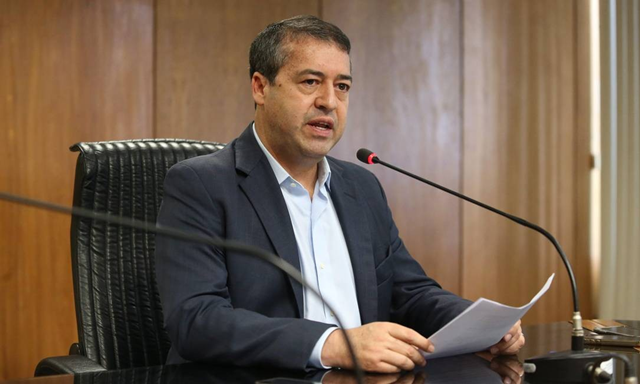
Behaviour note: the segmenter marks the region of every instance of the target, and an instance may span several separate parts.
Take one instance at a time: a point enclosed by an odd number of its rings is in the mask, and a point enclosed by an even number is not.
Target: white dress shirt
[[[286,171],[269,152],[258,137],[254,122],[253,129],[256,140],[267,158],[279,184],[289,213],[299,252],[301,272],[306,282],[318,291],[324,300],[336,310],[346,329],[357,327],[361,325],[352,266],[344,235],[330,195],[330,186],[331,172],[327,159],[323,158],[318,167],[318,174],[312,200],[307,190]],[[337,325],[334,314],[311,292],[303,288],[304,318],[320,322]],[[309,366],[317,368],[330,368],[323,365],[320,360],[322,348],[330,333],[337,329],[333,326],[323,334],[316,344],[309,361]]]

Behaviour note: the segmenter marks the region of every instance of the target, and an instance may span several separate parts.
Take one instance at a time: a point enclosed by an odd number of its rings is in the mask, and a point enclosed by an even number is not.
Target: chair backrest
[[[117,369],[164,364],[171,344],[164,327],[161,305],[156,285],[154,260],[155,240],[154,234],[93,220],[72,217],[71,244],[73,279],[80,352],[108,369]],[[214,152],[224,147],[221,143],[170,139],[146,139],[137,140],[84,143],[75,144],[69,149],[80,152],[77,163],[74,191],[74,206],[155,223],[163,195],[163,180],[169,168],[180,160]]]

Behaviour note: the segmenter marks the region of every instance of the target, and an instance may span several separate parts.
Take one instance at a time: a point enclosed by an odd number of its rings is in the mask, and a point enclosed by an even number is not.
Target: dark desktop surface
[[[366,384],[377,383],[502,383],[507,376],[512,383],[529,383],[528,376],[519,377],[525,359],[550,352],[570,349],[571,326],[566,322],[522,327],[527,343],[517,356],[492,358],[487,354],[472,354],[440,359],[429,360],[426,366],[415,371],[392,375],[366,374]],[[347,384],[356,383],[355,375],[351,372],[338,370],[302,372],[263,368],[246,368],[190,363],[188,364],[157,366],[75,375],[62,375],[11,381],[6,383],[63,384],[100,384],[109,384],[212,383],[249,383],[276,378],[286,378],[303,382],[341,383]],[[631,359],[637,370],[640,366],[640,353],[632,349],[617,349],[615,352],[624,354]],[[623,365],[614,361],[614,382],[622,382],[623,374]],[[622,321],[628,325],[640,328],[640,322]]]

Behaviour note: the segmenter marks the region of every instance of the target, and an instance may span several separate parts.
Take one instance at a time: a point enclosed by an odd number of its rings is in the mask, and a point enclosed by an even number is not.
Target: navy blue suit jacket
[[[156,240],[156,273],[166,326],[172,345],[167,362],[205,361],[238,365],[265,365],[297,369],[305,368],[313,348],[320,336],[331,325],[303,319],[302,287],[273,266],[253,257],[197,244],[191,244],[159,236]],[[352,264],[362,324],[378,321],[393,321],[414,329],[427,337],[468,307],[470,303],[444,290],[432,279],[426,276],[419,264],[409,255],[399,236],[382,188],[373,174],[359,166],[327,157],[331,170],[331,195],[344,233]],[[218,152],[180,162],[169,170],[164,183],[164,197],[158,219],[160,224],[209,236],[232,239],[263,248],[278,255],[299,269],[300,265],[297,244],[285,202],[271,167],[256,140],[250,125],[236,140]]]

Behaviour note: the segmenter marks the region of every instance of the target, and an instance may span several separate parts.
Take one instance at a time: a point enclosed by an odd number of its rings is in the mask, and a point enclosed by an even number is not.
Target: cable
[[[336,311],[322,297],[315,289],[306,283],[300,271],[281,258],[260,248],[248,245],[232,240],[226,240],[190,233],[184,231],[139,220],[106,213],[101,213],[78,207],[69,207],[39,200],[31,199],[16,195],[0,192],[0,200],[8,201],[23,205],[80,217],[107,222],[166,236],[181,240],[204,244],[244,253],[263,259],[284,272],[311,292],[323,302],[335,316],[339,326],[343,332],[348,346],[349,352],[353,360],[358,384],[364,383],[364,374],[358,362],[351,342]]]

